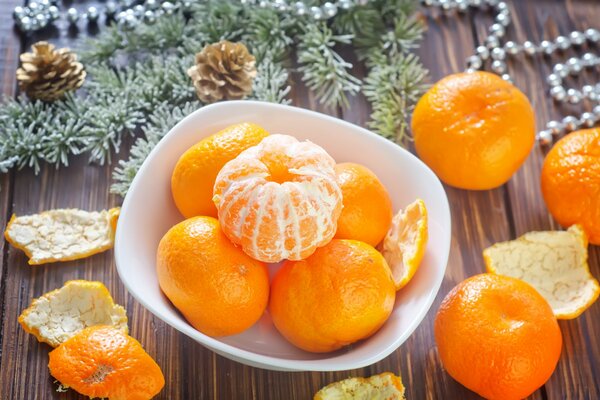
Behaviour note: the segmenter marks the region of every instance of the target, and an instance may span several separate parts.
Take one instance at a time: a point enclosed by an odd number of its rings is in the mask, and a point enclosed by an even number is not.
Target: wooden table
[[[330,373],[283,373],[252,368],[218,356],[169,326],[147,311],[128,294],[117,276],[111,251],[79,261],[35,267],[28,267],[24,254],[2,242],[0,270],[0,398],[5,399],[78,399],[76,392],[58,393],[47,368],[49,347],[38,342],[19,327],[17,317],[33,298],[60,286],[69,279],[90,279],[105,282],[117,302],[127,307],[132,335],[139,340],[162,368],[167,383],[159,399],[309,399],[322,385],[351,376],[365,376],[386,371],[400,372],[407,387],[407,399],[474,399],[478,397],[453,380],[443,371],[434,343],[432,326],[435,313],[444,295],[457,283],[468,277],[484,271],[481,250],[494,242],[511,239],[528,231],[559,228],[546,211],[540,190],[538,177],[545,151],[537,145],[526,163],[507,185],[492,191],[472,192],[446,187],[452,210],[452,247],[445,279],[435,302],[421,325],[401,347],[381,362],[359,370]],[[27,170],[0,175],[0,227],[14,213],[21,215],[54,208],[69,207],[97,210],[119,205],[122,199],[108,193],[113,165],[103,167],[88,164],[84,156],[71,159],[71,167],[58,170],[45,165],[38,176]],[[546,385],[532,395],[531,399],[563,400],[568,399],[600,399],[600,301],[578,318],[560,322],[564,340],[563,351],[558,367]],[[600,5],[597,0],[515,0],[510,3],[514,21],[508,32],[508,38],[520,41],[531,39],[535,41],[589,27],[600,28]],[[458,17],[448,17],[426,11],[428,32],[419,52],[434,80],[463,69],[465,58],[482,38],[491,19],[488,13],[471,13]],[[11,12],[23,0],[3,0],[0,4],[0,90],[9,96],[15,93],[14,73],[20,52],[33,41],[50,36],[54,43],[67,44],[73,40],[63,32],[54,31],[22,41],[12,27]],[[508,63],[516,85],[528,95],[536,111],[538,127],[550,119],[566,115],[568,107],[557,108],[549,99],[543,77],[551,67],[542,59],[527,61],[520,58]],[[365,100],[361,97],[352,101],[350,110],[335,112],[324,110],[354,123],[363,125],[369,112]],[[297,81],[292,97],[296,105],[319,110],[316,100]],[[592,274],[600,278],[600,247],[590,246],[590,263]],[[116,159],[125,158],[132,139],[128,139]],[[598,73],[583,75],[589,81],[599,81]]]

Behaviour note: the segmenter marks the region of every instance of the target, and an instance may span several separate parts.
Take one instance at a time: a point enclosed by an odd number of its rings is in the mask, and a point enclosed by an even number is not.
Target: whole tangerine
[[[240,123],[228,127],[198,142],[182,154],[174,168],[171,180],[171,192],[177,208],[186,219],[195,216],[208,216],[217,217],[217,210],[212,201],[212,190],[218,173],[227,162],[233,159],[246,149],[257,144],[268,135],[267,131],[259,125],[252,123]]]
[[[269,309],[274,325],[285,338],[299,348],[312,352],[329,352],[370,336],[378,330],[388,318],[392,311],[395,299],[395,287],[390,270],[381,254],[371,246],[360,241],[334,239],[327,245],[316,250],[314,254],[302,261],[286,261],[276,274],[272,282]]]
[[[440,358],[445,369],[454,379],[469,389],[490,400],[515,400],[525,398],[544,384],[552,374],[561,355],[562,337],[557,321],[549,304],[532,286],[519,279],[495,274],[480,274],[463,281],[450,291],[443,301],[437,313],[434,324],[434,332]]]
[[[451,74],[433,85],[417,103],[412,119],[412,129],[416,151],[420,158],[434,171],[443,182],[459,188],[475,190],[483,190],[495,188],[507,182],[523,163],[532,149],[535,138],[535,122],[533,109],[526,96],[517,88],[494,74],[483,72]]]
[[[596,128],[573,132],[559,140],[548,153],[543,164],[541,176],[541,184],[543,196],[547,206],[552,215],[562,226],[567,227],[579,223],[587,233],[590,243],[600,246],[600,129]]]
[[[352,163],[340,163],[335,166],[338,183],[342,191],[343,202],[343,208],[337,223],[337,231],[334,238],[343,239],[350,239],[362,241],[376,247],[385,237],[391,225],[393,213],[391,199],[384,185],[372,171],[363,165]]]
[[[223,336],[237,334],[252,326],[263,314],[268,302],[269,290],[269,279],[266,265],[250,257],[228,240],[222,232],[218,221],[211,217],[194,217],[181,222],[170,229],[160,241],[157,253],[157,270],[160,287],[173,304],[196,329],[209,336]]]

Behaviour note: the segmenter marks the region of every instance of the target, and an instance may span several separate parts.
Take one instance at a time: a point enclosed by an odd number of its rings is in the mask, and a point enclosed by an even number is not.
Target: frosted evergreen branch
[[[288,83],[288,71],[279,64],[274,62],[271,58],[265,58],[257,67],[258,73],[253,84],[253,92],[250,98],[274,103],[290,104],[290,100],[286,98],[291,89]]]
[[[348,63],[335,51],[334,46],[341,44],[350,44],[352,40],[352,35],[334,35],[331,29],[322,23],[318,25],[308,25],[300,40],[298,47],[298,61],[301,65],[299,71],[303,73],[302,79],[310,89],[314,91],[319,98],[321,103],[327,106],[348,106],[347,94],[354,95],[360,91],[361,81],[349,72],[352,68],[352,64]]]

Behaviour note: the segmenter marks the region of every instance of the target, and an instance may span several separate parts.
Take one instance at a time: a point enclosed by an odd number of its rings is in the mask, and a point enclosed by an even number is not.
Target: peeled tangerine
[[[306,258],[318,248],[328,243],[336,233],[337,221],[342,209],[342,193],[336,180],[335,161],[324,149],[308,141],[301,142],[288,135],[270,135],[258,145],[246,150],[222,168],[216,179],[213,201],[217,207],[219,218],[223,231],[232,242],[240,246],[251,257],[264,262],[278,262],[284,259],[299,260]]]
[[[578,316],[596,301],[600,293],[600,287],[598,282],[590,273],[587,261],[587,237],[580,225],[573,225],[566,231],[532,232],[526,234],[515,240],[498,243],[486,249],[483,254],[486,266],[489,272],[518,278],[532,285],[549,303],[557,319],[572,319]]]
[[[64,261],[80,259],[107,250],[113,246],[117,220],[120,212],[119,207],[97,212],[91,212],[75,209],[58,209],[31,215],[18,217],[14,214],[8,224],[4,234],[7,241],[17,248],[23,250],[30,259],[28,264],[35,265],[59,261]]]
[[[397,376],[389,372],[386,372],[366,378],[359,377],[355,378],[350,378],[330,384],[326,386],[316,393],[313,400],[405,400],[404,394],[405,390],[400,376]]]
[[[34,300],[30,306],[22,312],[18,320],[25,331],[35,336],[40,342],[44,342],[54,347],[59,345],[87,327],[98,325],[108,325],[127,333],[127,318],[125,310],[122,306],[114,304],[113,300],[107,288],[100,282],[80,280],[73,280],[65,283],[63,287],[49,292]]]

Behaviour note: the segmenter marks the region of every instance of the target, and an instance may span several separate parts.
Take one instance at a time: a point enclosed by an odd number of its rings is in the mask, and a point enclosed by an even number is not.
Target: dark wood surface
[[[481,250],[494,242],[513,238],[528,231],[559,228],[545,209],[539,186],[539,174],[545,150],[536,145],[527,162],[506,185],[493,191],[472,192],[446,187],[453,218],[451,252],[445,279],[438,296],[426,318],[410,338],[396,351],[380,362],[359,370],[330,373],[282,373],[252,368],[218,356],[167,325],[147,311],[127,294],[117,275],[111,250],[84,260],[29,268],[23,253],[0,241],[2,259],[0,265],[0,399],[79,399],[73,391],[58,393],[47,368],[49,346],[39,343],[18,326],[17,317],[33,298],[61,286],[64,281],[77,278],[99,280],[106,284],[116,301],[126,307],[132,333],[162,367],[167,382],[158,399],[309,399],[322,385],[351,376],[365,376],[386,371],[400,372],[407,388],[407,399],[475,399],[479,397],[463,387],[443,371],[435,346],[432,327],[435,312],[445,294],[457,283],[484,270]],[[71,167],[58,170],[45,165],[38,176],[27,170],[0,175],[0,226],[4,226],[11,213],[21,215],[62,207],[75,207],[91,210],[103,209],[121,204],[121,199],[108,193],[113,166],[88,165],[85,157],[71,158]],[[558,367],[546,385],[532,395],[530,399],[585,400],[600,399],[600,301],[578,318],[560,322],[564,340],[563,351]],[[419,51],[434,80],[463,69],[465,58],[484,35],[492,17],[484,12],[467,14],[459,17],[446,17],[436,12],[425,11],[428,32]],[[596,0],[510,0],[514,23],[508,30],[508,38],[520,41],[531,39],[535,41],[589,27],[600,28],[600,3]],[[67,44],[74,39],[63,30],[51,30],[23,41],[12,27],[11,11],[22,0],[0,0],[0,92],[9,95],[15,94],[14,72],[23,46],[41,38],[50,37],[54,43]],[[550,69],[549,59],[526,60],[519,58],[508,63],[516,84],[528,95],[536,111],[538,127],[550,119],[565,115],[570,109],[557,107],[549,99],[543,78]],[[321,109],[315,99],[296,81],[292,93],[294,104],[331,113],[358,124],[365,124],[369,108],[362,96],[351,100],[351,109],[338,112]],[[600,277],[600,247],[590,246],[590,265],[593,276]],[[115,159],[124,158],[131,143],[129,138]],[[586,74],[582,79],[595,82],[600,80],[597,72]],[[566,59],[573,51],[555,57]],[[89,3],[77,1],[76,6],[81,7]]]

